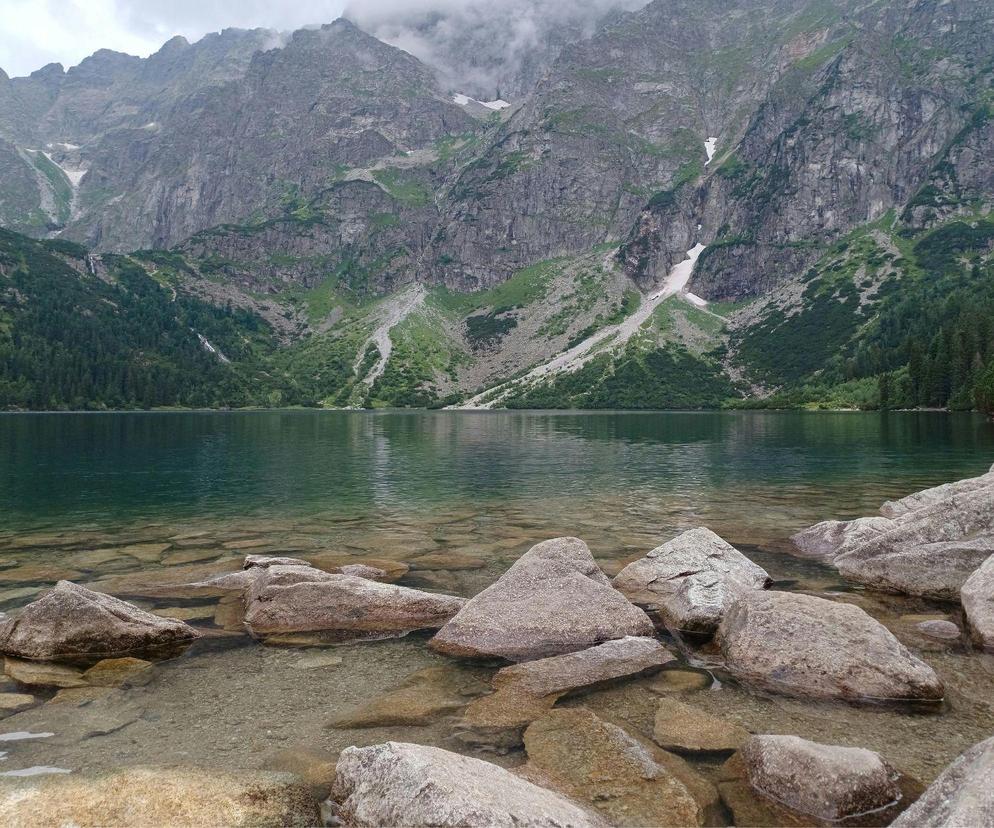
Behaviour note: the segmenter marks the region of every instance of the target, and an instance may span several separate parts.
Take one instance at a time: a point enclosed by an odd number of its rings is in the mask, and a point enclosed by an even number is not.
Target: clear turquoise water
[[[935,715],[770,697],[729,681],[679,698],[758,733],[792,733],[821,742],[868,747],[927,782],[964,749],[994,732],[994,657],[924,639],[914,625],[924,616],[962,621],[957,607],[924,600],[878,595],[846,585],[832,567],[788,555],[790,534],[819,520],[873,514],[884,500],[986,471],[994,461],[994,425],[972,415],[829,413],[278,412],[0,415],[0,611],[15,612],[60,577],[125,597],[154,612],[187,611],[208,637],[182,657],[158,665],[151,683],[69,703],[40,692],[34,707],[4,719],[0,731],[53,732],[53,737],[14,743],[4,767],[56,766],[83,775],[138,764],[278,769],[281,750],[322,751],[333,759],[344,746],[395,739],[475,752],[458,738],[457,716],[441,716],[424,725],[340,730],[328,724],[334,717],[389,692],[425,667],[492,673],[429,651],[425,635],[339,647],[340,665],[311,670],[307,650],[261,646],[228,621],[218,601],[178,592],[166,598],[146,587],[183,584],[238,567],[249,551],[345,562],[396,560],[412,566],[401,585],[471,596],[494,581],[533,543],[567,533],[584,538],[608,575],[684,529],[706,524],[766,568],[780,589],[800,589],[862,606],[936,669],[948,689],[945,707]],[[658,695],[648,678],[589,693],[577,701],[649,738]],[[482,753],[488,759],[516,765],[523,756]],[[698,770],[712,776],[717,768],[701,761]]]
[[[929,413],[805,413],[801,412],[611,413],[313,412],[281,411],[241,413],[21,414],[0,416],[0,512],[5,530],[136,521],[327,513],[367,516],[381,510],[417,514],[441,505],[516,505],[542,513],[541,503],[617,496],[624,504],[680,499],[707,505],[751,493],[794,501],[799,514],[814,505],[828,516],[860,513],[879,504],[881,498],[985,471],[994,461],[994,427],[978,416]]]

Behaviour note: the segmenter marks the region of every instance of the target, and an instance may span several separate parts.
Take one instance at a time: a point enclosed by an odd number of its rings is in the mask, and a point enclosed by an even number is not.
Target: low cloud
[[[585,0],[581,2],[530,0],[351,0],[343,14],[369,33],[412,54],[435,68],[443,85],[450,89],[486,99],[500,96],[513,97],[545,70],[550,55],[554,55],[563,42],[592,34],[610,13],[642,7],[647,0]]]

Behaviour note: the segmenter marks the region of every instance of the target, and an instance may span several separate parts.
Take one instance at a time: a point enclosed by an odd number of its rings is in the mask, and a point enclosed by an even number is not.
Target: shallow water
[[[905,615],[957,615],[957,607],[846,588],[833,569],[786,555],[788,535],[818,520],[872,514],[884,500],[986,471],[994,460],[994,427],[971,415],[818,413],[456,413],[260,412],[0,416],[0,608],[10,612],[60,576],[86,583],[137,577],[153,581],[236,565],[247,552],[334,553],[350,560],[393,559],[419,566],[418,558],[440,552],[455,557],[411,570],[402,584],[471,596],[497,578],[518,556],[539,540],[568,533],[584,538],[608,574],[684,529],[706,524],[766,568],[782,588],[810,590],[860,604],[939,671],[949,691],[944,710],[932,714],[803,702],[754,693],[729,681],[680,696],[757,732],[792,733],[826,742],[871,747],[902,769],[928,782],[960,751],[994,732],[994,665],[991,658],[923,639]],[[275,767],[281,750],[339,750],[344,746],[398,739],[470,751],[455,735],[454,717],[440,717],[424,726],[344,730],[327,727],[333,717],[397,686],[408,674],[434,665],[486,680],[494,667],[458,663],[427,650],[425,636],[334,648],[342,663],[314,667],[312,650],[265,647],[235,633],[201,642],[181,658],[158,665],[149,685],[112,692],[87,703],[46,703],[6,718],[0,732],[53,733],[50,737],[8,742],[3,771],[49,766],[83,773],[139,764],[181,764],[235,768]],[[644,679],[573,699],[648,734],[658,687]],[[200,616],[191,623],[214,630],[212,600],[135,598],[146,608],[180,607]],[[488,756],[514,765],[522,756]]]

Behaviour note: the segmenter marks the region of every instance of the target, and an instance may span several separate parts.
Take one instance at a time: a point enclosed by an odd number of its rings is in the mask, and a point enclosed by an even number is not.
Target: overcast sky
[[[173,35],[182,35],[192,42],[207,33],[229,27],[251,28],[262,27],[290,31],[309,24],[329,22],[340,16],[346,0],[0,0],[0,67],[11,76],[25,75],[48,63],[59,62],[68,68],[102,47],[144,57],[155,51]]]

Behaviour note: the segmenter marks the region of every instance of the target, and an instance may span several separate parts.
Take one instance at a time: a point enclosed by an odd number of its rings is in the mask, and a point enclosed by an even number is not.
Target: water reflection
[[[882,488],[897,494],[985,470],[994,458],[994,428],[973,415],[731,412],[678,413],[428,412],[278,412],[49,415],[0,416],[0,506],[9,527],[200,516],[300,514],[329,510],[362,515],[382,508],[421,510],[442,504],[523,502],[614,494],[634,503],[649,498],[708,500],[721,490],[756,487],[775,498],[795,486],[834,510],[864,512],[868,490],[875,506]]]

